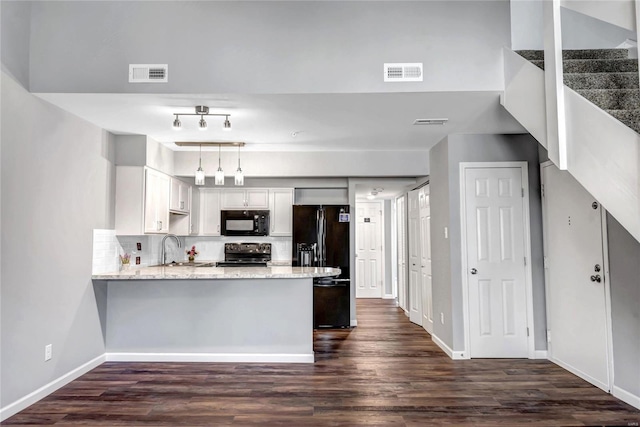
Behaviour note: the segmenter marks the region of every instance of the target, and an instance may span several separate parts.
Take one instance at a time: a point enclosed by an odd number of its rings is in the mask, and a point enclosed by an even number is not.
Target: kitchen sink
[[[170,262],[172,263],[154,265],[154,267],[158,266],[165,267],[211,267],[215,266],[216,262]]]

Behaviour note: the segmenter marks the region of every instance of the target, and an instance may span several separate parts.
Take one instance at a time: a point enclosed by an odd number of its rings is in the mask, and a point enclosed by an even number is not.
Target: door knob
[[[601,270],[601,268],[599,264],[596,264],[594,268],[595,273],[596,272],[600,272]]]
[[[601,281],[601,276],[599,275],[592,275],[590,279],[591,279],[592,282],[596,282],[600,283]]]
[[[472,268],[471,271],[470,271],[472,275],[473,275],[477,274],[477,270],[476,268]]]

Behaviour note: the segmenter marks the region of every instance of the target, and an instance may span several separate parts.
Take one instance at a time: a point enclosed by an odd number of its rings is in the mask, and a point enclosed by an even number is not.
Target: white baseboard
[[[357,321],[356,319],[352,319],[351,321],[350,319],[350,326],[353,327],[357,327]]]
[[[548,355],[547,350],[534,350],[534,354],[533,359],[548,359]]]
[[[432,341],[435,343],[453,360],[462,360],[469,359],[469,357],[465,357],[465,351],[455,351],[450,348],[447,344],[436,336],[431,333]]]
[[[637,396],[621,388],[614,385],[612,391],[612,395],[617,398],[634,407],[640,409],[640,396]]]
[[[105,362],[106,359],[104,354],[95,358],[75,369],[65,374],[14,402],[0,409],[0,421],[3,421],[12,416],[45,397],[67,384]]]
[[[384,295],[383,295],[382,299],[394,299],[396,298],[392,295],[394,294],[386,294]]]
[[[106,353],[106,360],[120,362],[213,362],[246,363],[314,363],[314,354],[265,354],[243,353]]]

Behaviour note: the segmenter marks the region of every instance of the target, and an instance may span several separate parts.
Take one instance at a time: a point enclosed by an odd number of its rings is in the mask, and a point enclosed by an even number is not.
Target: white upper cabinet
[[[188,186],[188,197],[187,212],[175,212],[172,208],[170,218],[170,232],[179,236],[198,235],[200,227],[200,210],[199,191],[197,187]]]
[[[269,189],[250,188],[248,189],[225,189],[221,190],[221,209],[269,209]]]
[[[205,188],[199,189],[200,197],[200,222],[199,235],[216,236],[221,236],[220,201],[221,191],[217,189]]]
[[[168,233],[169,229],[169,219],[170,177],[163,173],[150,169],[146,169],[145,183],[144,230],[145,233]]]
[[[270,236],[292,236],[292,210],[294,194],[294,190],[290,188],[288,189],[269,189],[270,230]]]
[[[189,213],[190,207],[190,201],[191,189],[192,187],[184,182],[172,177],[171,180],[170,205],[169,206],[171,212],[176,213]]]

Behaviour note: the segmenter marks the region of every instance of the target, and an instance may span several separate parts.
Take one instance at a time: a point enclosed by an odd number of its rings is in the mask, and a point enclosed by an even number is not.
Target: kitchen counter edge
[[[302,267],[280,266],[271,266],[269,267],[145,267],[137,269],[130,269],[117,272],[92,275],[92,280],[114,281],[125,280],[210,280],[239,279],[286,279],[331,277],[338,276],[341,272],[340,268],[322,267]]]

